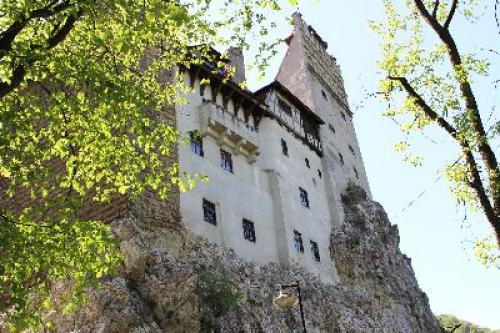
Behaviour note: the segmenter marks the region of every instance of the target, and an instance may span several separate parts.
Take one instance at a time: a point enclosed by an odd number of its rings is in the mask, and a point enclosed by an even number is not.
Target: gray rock
[[[381,205],[358,196],[356,200],[345,205],[346,220],[344,225],[331,234],[331,254],[342,282],[335,286],[324,285],[316,278],[299,266],[283,266],[272,263],[260,266],[243,261],[230,250],[221,249],[181,228],[177,231],[153,230],[138,219],[130,219],[115,222],[113,226],[122,242],[122,250],[127,259],[122,276],[109,279],[103,283],[103,288],[92,292],[89,302],[77,313],[68,318],[59,317],[53,318],[60,332],[194,332],[216,330],[224,332],[301,332],[301,324],[298,310],[277,309],[272,302],[283,282],[300,280],[302,289],[305,315],[309,332],[440,332],[439,326],[429,307],[427,296],[419,289],[409,258],[399,251],[399,234],[396,226],[391,225]],[[206,300],[200,293],[200,282],[206,274],[228,283],[231,290],[239,296],[226,310],[216,312],[215,300]],[[154,239],[168,234],[169,242]],[[207,317],[212,319],[210,328],[206,327]]]

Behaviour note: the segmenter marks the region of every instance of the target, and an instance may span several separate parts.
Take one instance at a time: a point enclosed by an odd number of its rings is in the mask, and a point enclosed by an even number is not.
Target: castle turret
[[[294,16],[294,29],[292,34],[286,41],[289,47],[277,75],[276,79],[326,122],[321,128],[320,135],[323,148],[323,166],[329,189],[328,194],[331,205],[332,220],[339,225],[343,219],[342,207],[340,203],[340,195],[345,189],[351,180],[364,188],[370,197],[370,190],[358,142],[353,124],[353,114],[349,108],[348,101],[340,68],[334,57],[327,53],[328,45],[311,26],[305,22],[298,12]]]

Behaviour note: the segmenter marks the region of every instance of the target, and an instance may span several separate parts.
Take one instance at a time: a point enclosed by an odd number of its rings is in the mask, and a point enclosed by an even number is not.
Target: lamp
[[[291,293],[282,289],[281,288],[279,296],[274,299],[274,304],[281,308],[285,308],[290,309],[295,307],[298,305],[299,301],[298,297]]]
[[[299,307],[303,329],[303,332],[306,333],[305,319],[302,305],[301,292],[299,281],[294,284],[286,285],[281,286],[279,295],[274,299],[273,303],[281,308],[288,309],[292,309],[299,305]],[[297,295],[285,290],[293,287],[296,291]]]

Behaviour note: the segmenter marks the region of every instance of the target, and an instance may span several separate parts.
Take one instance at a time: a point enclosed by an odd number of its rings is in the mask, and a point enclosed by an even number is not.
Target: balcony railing
[[[231,145],[236,149],[240,148],[244,149],[243,153],[251,154],[255,154],[259,146],[259,137],[255,128],[223,107],[211,101],[206,101],[200,108],[201,129],[202,135],[210,135],[218,140],[222,140]]]

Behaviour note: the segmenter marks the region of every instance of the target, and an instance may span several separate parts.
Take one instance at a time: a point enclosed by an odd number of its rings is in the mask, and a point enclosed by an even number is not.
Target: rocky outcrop
[[[440,332],[439,325],[430,310],[426,296],[418,287],[409,259],[398,250],[399,236],[396,227],[390,224],[382,207],[377,203],[366,200],[362,193],[356,192],[345,196],[346,220],[344,225],[332,234],[331,252],[342,282],[335,286],[324,285],[316,278],[300,267],[271,264],[260,266],[242,261],[231,251],[218,248],[180,228],[176,230],[158,227],[152,228],[136,218],[124,219],[112,224],[117,236],[122,240],[121,247],[127,258],[122,276],[107,279],[100,290],[92,292],[90,300],[80,311],[69,318],[53,317],[59,331],[98,332],[197,332],[201,331],[244,332],[300,332],[301,328],[298,310],[284,310],[273,306],[272,301],[277,295],[281,283],[300,280],[308,332]]]

